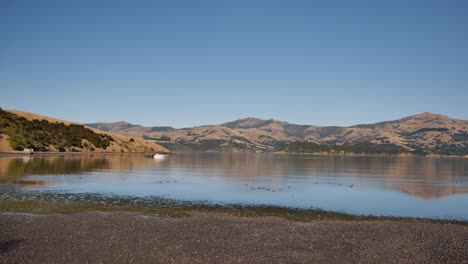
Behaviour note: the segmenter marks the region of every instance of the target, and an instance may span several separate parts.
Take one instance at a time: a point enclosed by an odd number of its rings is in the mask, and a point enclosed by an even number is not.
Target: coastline
[[[136,154],[153,155],[157,153],[168,155],[174,154],[176,153],[170,152],[157,151],[143,152],[89,152],[85,151],[79,152],[35,152],[29,153],[31,152],[17,151],[2,151],[4,152],[0,152],[0,156],[14,155],[19,156],[33,156],[62,155],[88,155],[92,154],[103,155],[129,155]]]
[[[424,156],[411,154],[398,154],[394,155],[382,154],[372,154],[350,153],[345,154],[341,153],[312,153],[290,152],[275,151],[261,152],[240,152],[234,151],[226,153],[262,153],[267,154],[290,155],[296,155],[319,156],[334,156],[367,157],[415,157],[438,158],[468,158],[468,155],[463,156],[449,155],[428,155]],[[87,155],[92,154],[109,155],[107,154],[116,155],[146,154],[147,155],[157,153],[168,155],[179,154],[176,152],[155,151],[145,152],[88,152],[90,151],[71,152],[67,151],[63,152],[32,152],[32,153],[20,151],[0,151],[0,156],[12,155],[23,156],[28,155],[32,156],[36,155],[40,156],[55,155]],[[200,151],[200,153],[225,153],[227,152],[221,151]],[[198,153],[195,150],[194,153]]]
[[[437,155],[431,154],[423,156],[421,155],[417,155],[405,153],[389,155],[390,154],[373,154],[351,153],[346,153],[348,154],[340,153],[334,153],[318,152],[314,153],[300,152],[292,152],[276,151],[271,152],[275,154],[286,155],[299,155],[322,156],[340,156],[363,157],[367,157],[365,156],[374,157],[416,157],[439,158],[468,158],[468,155],[463,156],[449,155]]]

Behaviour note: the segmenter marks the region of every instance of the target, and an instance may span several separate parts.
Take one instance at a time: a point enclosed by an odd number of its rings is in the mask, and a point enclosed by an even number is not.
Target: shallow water
[[[23,157],[0,156],[0,200],[9,197],[37,197],[38,193],[73,194],[81,195],[88,193],[101,196],[165,199],[199,203],[261,205],[270,205],[309,209],[320,209],[366,215],[404,216],[468,220],[468,159],[458,158],[394,157],[322,156],[234,153],[197,153],[170,155],[160,161],[140,155],[79,155]]]

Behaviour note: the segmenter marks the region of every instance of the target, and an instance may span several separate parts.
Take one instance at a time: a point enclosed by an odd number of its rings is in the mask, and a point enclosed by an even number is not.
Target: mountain
[[[64,151],[75,152],[167,152],[167,149],[152,141],[147,141],[137,138],[132,138],[87,127],[73,122],[56,119],[31,113],[14,110],[2,110],[0,107],[0,152],[4,151],[21,150],[24,148],[31,148],[36,151],[53,152],[60,152]]]
[[[117,125],[112,126],[113,132],[125,134],[131,131],[133,136],[153,140],[169,148],[176,146],[192,150],[207,151],[247,151],[258,152],[284,149],[293,142],[313,142],[321,145],[342,146],[349,146],[353,149],[360,149],[366,153],[369,148],[375,151],[391,149],[392,153],[433,154],[444,155],[468,155],[468,121],[452,118],[442,115],[427,112],[395,120],[369,124],[362,124],[348,127],[299,125],[273,119],[245,118],[217,125],[199,126],[191,128],[175,129],[171,128],[165,131],[152,131],[148,128],[137,130],[130,127],[119,130]],[[113,123],[118,124],[123,122]]]
[[[140,136],[143,134],[155,132],[166,132],[175,130],[174,128],[166,126],[156,127],[147,127],[139,125],[135,125],[124,121],[119,122],[105,123],[106,122],[90,123],[84,124],[86,126],[101,130],[120,134],[130,136]]]
[[[250,118],[239,119],[234,121],[221,124],[221,126],[222,126],[235,129],[236,128],[241,128],[245,129],[254,128],[258,128],[270,125],[270,124],[279,122],[280,123],[285,123],[283,122],[276,121],[273,119],[263,120],[258,118],[252,117],[248,117]]]

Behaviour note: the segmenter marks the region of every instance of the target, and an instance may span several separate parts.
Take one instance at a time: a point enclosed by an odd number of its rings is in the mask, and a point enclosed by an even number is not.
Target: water
[[[259,205],[269,205],[308,209],[320,209],[364,215],[377,215],[468,220],[468,159],[459,158],[326,156],[237,153],[198,153],[170,155],[160,161],[140,155],[81,155],[22,157],[0,157],[0,200],[12,196],[36,196],[40,193],[71,194],[81,195],[88,194],[117,197],[133,197],[137,199],[166,199],[199,203]]]

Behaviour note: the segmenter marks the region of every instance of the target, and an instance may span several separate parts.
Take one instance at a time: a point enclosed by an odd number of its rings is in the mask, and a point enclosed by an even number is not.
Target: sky
[[[50,1],[0,0],[0,108],[28,111],[76,122],[119,121],[124,120],[135,124],[183,127],[207,124],[217,124],[245,117],[273,118],[299,124],[326,125],[350,125],[395,119],[428,111],[468,120],[468,1],[432,0],[304,1],[289,0],[183,1],[117,1]]]

